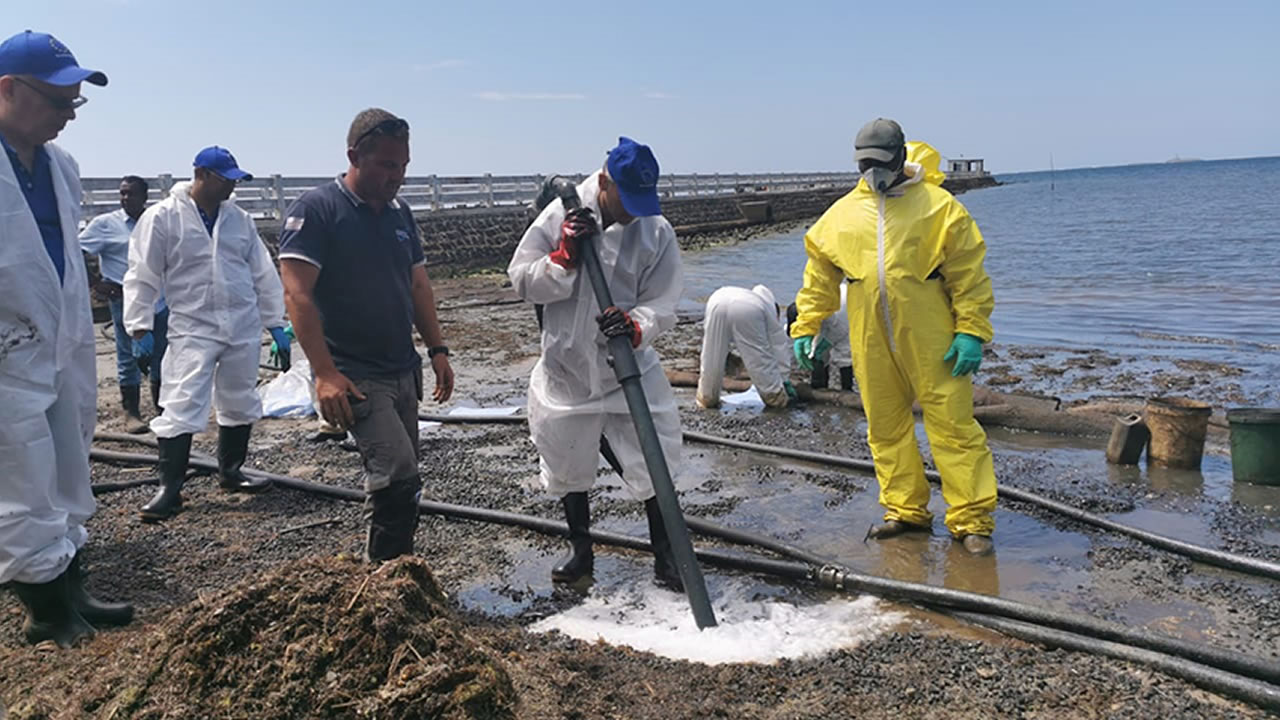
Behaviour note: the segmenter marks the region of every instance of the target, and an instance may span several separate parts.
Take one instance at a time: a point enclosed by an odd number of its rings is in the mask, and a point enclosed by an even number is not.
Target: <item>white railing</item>
[[[543,175],[514,176],[486,174],[482,176],[420,176],[407,178],[399,194],[417,212],[523,206],[531,203],[541,186]],[[857,173],[764,173],[760,174],[691,174],[662,176],[659,182],[659,194],[665,198],[691,198],[802,191],[806,190],[851,187],[859,177]],[[289,205],[306,190],[333,181],[333,177],[287,177],[272,175],[238,185],[235,196],[239,205],[259,219],[281,219]],[[85,219],[119,208],[119,178],[84,178],[82,182],[85,192],[82,208]],[[166,195],[174,183],[184,179],[162,175],[147,179],[150,185],[150,201],[157,201]]]

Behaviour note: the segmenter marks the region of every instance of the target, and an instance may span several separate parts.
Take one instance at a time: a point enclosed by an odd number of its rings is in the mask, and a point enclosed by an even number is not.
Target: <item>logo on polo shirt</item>
[[[405,230],[400,228],[396,228],[395,232],[398,239],[401,243],[406,243],[410,241],[411,237],[409,233]]]

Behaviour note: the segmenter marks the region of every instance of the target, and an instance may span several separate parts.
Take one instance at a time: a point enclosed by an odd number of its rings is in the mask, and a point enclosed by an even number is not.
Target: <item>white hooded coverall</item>
[[[773,293],[763,285],[757,285],[750,290],[733,286],[720,287],[707,299],[697,400],[704,407],[718,406],[725,362],[731,341],[741,355],[746,370],[764,402],[771,407],[785,407],[789,400],[783,384],[789,370],[793,346],[786,333]]]
[[[0,583],[12,581],[34,584],[47,583],[61,575],[88,537],[84,525],[96,507],[91,491],[88,453],[96,420],[96,384],[95,343],[85,270],[77,236],[82,189],[75,159],[55,145],[46,143],[63,238],[65,269],[62,284],[8,158],[0,159],[0,412]]]
[[[840,283],[840,309],[822,321],[816,343],[824,339],[833,344],[825,354],[823,359],[832,378],[839,378],[839,369],[852,367],[852,354],[847,307],[848,283]]]
[[[623,481],[634,499],[646,500],[655,494],[625,398],[608,359],[606,340],[595,319],[601,312],[584,268],[565,269],[547,257],[557,246],[565,212],[559,200],[548,205],[522,237],[507,270],[516,292],[527,302],[545,305],[541,338],[542,355],[532,371],[529,388],[528,415],[532,439],[540,454],[540,478],[549,493],[559,496],[592,488],[599,461],[599,438],[604,434],[624,469]],[[683,288],[682,264],[674,230],[664,216],[638,217],[625,226],[615,222],[594,240],[615,305],[628,313],[641,330],[641,343],[635,350],[643,387],[672,478],[679,473],[682,436],[675,398],[652,344],[655,337],[675,326],[677,304]],[[581,203],[599,218],[599,177],[595,172],[577,188]]]
[[[163,295],[169,304],[168,349],[162,363],[160,402],[164,413],[150,423],[156,437],[167,438],[203,431],[207,425],[211,391],[219,425],[229,427],[253,423],[261,417],[261,403],[256,388],[260,358],[262,329],[284,326],[284,308],[282,283],[251,216],[229,199],[221,203],[211,236],[190,193],[191,182],[176,183],[168,197],[145,211],[135,227],[129,252],[129,268],[124,281],[124,322],[129,333],[152,329],[155,299]]]

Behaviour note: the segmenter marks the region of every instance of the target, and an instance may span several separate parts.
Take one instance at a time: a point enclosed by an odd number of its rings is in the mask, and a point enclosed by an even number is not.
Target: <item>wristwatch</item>
[[[442,354],[446,356],[451,355],[448,346],[444,345],[439,345],[437,346],[433,346],[428,349],[428,358],[432,359],[437,355]]]

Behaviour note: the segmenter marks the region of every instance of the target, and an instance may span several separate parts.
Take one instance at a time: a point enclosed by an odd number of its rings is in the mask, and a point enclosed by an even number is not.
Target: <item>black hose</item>
[[[697,550],[696,554],[714,565],[751,572],[761,572],[795,580],[815,581],[826,587],[844,592],[854,591],[933,607],[993,614],[1169,654],[1268,682],[1280,683],[1280,664],[1174,638],[1141,631],[1086,616],[1077,616],[1002,598],[861,574],[831,563],[817,568],[817,563],[774,560],[757,556],[741,557],[722,550]],[[559,536],[568,536],[565,523],[516,513],[423,500],[419,504],[420,510],[429,514],[514,526]],[[337,487],[247,468],[245,474],[268,479],[280,486],[343,500],[362,502],[366,494],[356,489]],[[791,546],[744,531],[731,530],[700,519],[694,528],[706,533],[785,551]],[[595,542],[638,550],[649,550],[649,543],[612,532],[591,530]],[[158,462],[155,456],[93,449],[89,455],[95,460],[119,462]],[[192,468],[217,467],[212,461],[192,459]],[[794,551],[818,561],[824,559],[798,549]]]
[[[691,529],[698,533],[741,545],[753,546],[769,550],[816,567],[821,567],[840,564],[833,560],[820,556],[802,548],[788,544],[775,538],[752,532],[720,525],[698,517],[686,515],[686,522]]]
[[[154,477],[150,477],[136,480],[106,483],[95,483],[91,484],[91,490],[94,495],[97,495],[121,491],[143,486],[158,484],[158,478]]]
[[[1280,711],[1280,689],[1274,685],[1238,675],[1184,659],[1116,642],[1112,642],[990,615],[953,611],[953,616],[976,625],[987,627],[1006,635],[1026,641],[1069,650],[1092,653],[1147,666],[1221,695],[1240,699],[1272,712]]]
[[[158,440],[155,436],[148,434],[130,434],[110,432],[94,432],[93,440],[100,441],[138,444],[156,448],[160,446]],[[214,461],[213,457],[196,450],[192,450],[189,456]]]
[[[1274,580],[1280,580],[1280,564],[1225,551],[1204,547],[1120,523],[1101,516],[1048,498],[1029,491],[1001,484],[998,489],[1000,496],[1040,507],[1090,525],[1128,536],[1155,547],[1188,557],[1199,562]],[[874,464],[870,461],[729,439],[693,431],[684,431],[684,439],[691,441],[719,445],[871,473],[875,471]],[[929,471],[925,474],[931,482],[940,483],[938,472]]]

